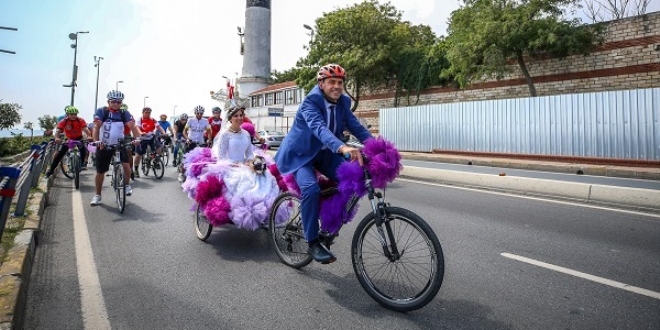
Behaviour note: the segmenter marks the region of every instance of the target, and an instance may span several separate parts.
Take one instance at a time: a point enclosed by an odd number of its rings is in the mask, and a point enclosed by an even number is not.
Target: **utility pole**
[[[104,59],[103,57],[97,56],[99,57],[95,56],[94,55],[95,67],[97,67],[97,76],[96,83],[95,102],[94,111],[96,111],[98,103],[98,93],[99,81],[100,65],[100,61]]]

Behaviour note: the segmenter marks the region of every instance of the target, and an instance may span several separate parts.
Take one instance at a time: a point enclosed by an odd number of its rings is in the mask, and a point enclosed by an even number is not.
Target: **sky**
[[[79,31],[90,31],[78,36],[78,86],[76,90],[75,105],[86,120],[91,120],[94,108],[97,70],[94,66],[94,56],[100,56],[98,106],[105,106],[107,92],[118,86],[125,95],[125,102],[134,114],[139,113],[144,104],[154,109],[154,115],[190,112],[198,104],[209,109],[220,104],[210,98],[209,92],[223,88],[226,84],[225,76],[234,80],[241,71],[242,61],[237,26],[244,26],[246,1],[206,0],[166,1],[158,0],[0,0],[0,26],[19,28],[17,31],[0,30],[0,49],[15,51],[16,55],[0,53],[0,97],[3,101],[23,105],[21,128],[26,121],[36,122],[41,115],[61,115],[64,107],[70,103],[71,89],[61,86],[71,82],[74,52],[68,34]],[[314,25],[315,20],[326,12],[352,5],[362,1],[271,0],[272,26],[271,55],[271,70],[283,71],[293,67],[298,59],[306,55],[304,48],[310,37],[303,24]],[[403,12],[403,19],[416,24],[427,24],[438,35],[446,34],[447,20],[452,11],[459,7],[459,0],[390,0],[391,4]]]

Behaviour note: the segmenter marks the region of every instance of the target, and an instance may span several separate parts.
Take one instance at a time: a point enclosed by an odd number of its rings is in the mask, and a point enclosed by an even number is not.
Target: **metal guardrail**
[[[32,145],[30,154],[21,163],[0,167],[0,238],[4,231],[11,206],[15,196],[17,196],[16,205],[13,216],[22,216],[24,215],[31,188],[36,188],[39,183],[39,179],[45,161],[48,157],[52,157],[52,148],[47,148],[51,142],[44,142],[39,145]]]

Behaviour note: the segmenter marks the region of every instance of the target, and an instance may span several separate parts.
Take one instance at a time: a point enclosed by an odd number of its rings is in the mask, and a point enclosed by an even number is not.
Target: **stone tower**
[[[250,93],[263,88],[269,85],[271,81],[271,17],[270,0],[246,0],[245,28],[242,32],[239,27],[239,35],[242,39],[241,50],[243,57],[243,63],[241,76],[237,81],[237,86],[240,98],[248,98]]]

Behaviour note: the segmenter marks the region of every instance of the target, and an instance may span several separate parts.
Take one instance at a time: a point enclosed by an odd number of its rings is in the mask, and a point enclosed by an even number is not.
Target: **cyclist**
[[[301,213],[305,238],[309,244],[308,252],[316,262],[327,263],[335,261],[336,257],[319,240],[319,206],[320,188],[314,171],[317,170],[330,179],[337,182],[336,170],[344,160],[342,154],[350,155],[351,161],[358,161],[362,166],[362,157],[359,149],[347,146],[340,140],[345,128],[361,141],[373,137],[360,123],[351,111],[351,99],[343,94],[346,75],[345,70],[337,64],[329,64],[320,68],[317,75],[317,84],[305,98],[298,110],[293,124],[275,156],[275,161],[279,170],[283,175],[292,174],[301,190]]]
[[[95,126],[93,132],[94,141],[98,141],[96,156],[96,167],[97,173],[95,179],[95,189],[96,194],[91,201],[91,205],[99,205],[102,199],[101,192],[105,175],[109,169],[114,153],[112,149],[104,148],[107,146],[115,146],[118,140],[125,137],[125,127],[129,127],[135,136],[139,137],[141,133],[135,125],[134,119],[128,110],[121,111],[120,107],[123,101],[124,97],[123,93],[113,90],[107,94],[108,106],[97,109],[95,113],[94,120]],[[129,173],[131,169],[127,152],[121,150],[120,157],[125,173]],[[130,185],[130,178],[125,175],[124,182],[127,196],[132,195],[132,188]],[[139,142],[137,140],[132,142],[135,144]]]
[[[211,131],[210,138],[209,138],[207,133],[206,137],[205,135],[206,141],[211,144],[217,134],[220,130],[222,124],[222,120],[221,116],[222,110],[218,107],[213,107],[212,110],[212,116],[208,118],[209,125],[211,126]]]
[[[138,119],[136,124],[142,133],[140,145],[136,148],[136,153],[133,164],[134,164],[134,172],[135,177],[140,177],[138,169],[143,155],[146,154],[147,147],[150,147],[152,151],[156,151],[157,154],[161,155],[161,145],[156,136],[156,132],[163,134],[165,134],[165,132],[155,119],[151,117],[152,108],[148,107],[145,107],[142,112],[142,117]]]
[[[204,138],[204,133],[211,134],[211,127],[208,121],[202,118],[205,110],[203,106],[200,105],[194,108],[195,118],[189,119],[184,128],[183,132],[183,136],[187,143],[186,153],[198,146],[205,143]],[[185,176],[182,170],[178,178],[180,182],[185,181]],[[187,133],[190,131],[190,134]]]
[[[65,110],[67,117],[58,122],[54,140],[58,145],[61,141],[60,135],[61,135],[63,131],[68,140],[83,141],[83,133],[88,135],[90,134],[84,119],[78,117],[78,109],[72,106],[67,106]],[[68,151],[68,145],[61,145],[50,166],[46,173],[46,177],[50,177],[61,160]],[[81,159],[85,159],[87,153],[86,148],[82,145],[79,146]]]
[[[172,139],[172,138],[175,134],[171,124],[167,119],[167,115],[165,114],[161,114],[158,123],[163,130],[167,133],[169,130],[169,134],[162,135],[160,138],[161,138],[162,142],[164,142],[165,146],[167,146],[171,145]]]
[[[180,144],[177,142],[183,142],[183,132],[187,123],[188,119],[188,114],[183,113],[178,120],[175,121],[174,126],[174,134],[173,138],[175,143],[173,152],[174,156],[173,166],[175,167],[178,165],[176,161]]]

